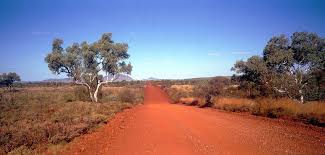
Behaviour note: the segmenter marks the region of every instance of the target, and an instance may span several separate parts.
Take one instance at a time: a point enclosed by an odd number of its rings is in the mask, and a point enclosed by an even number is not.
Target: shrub
[[[209,80],[203,81],[196,85],[194,91],[194,96],[199,97],[204,97],[205,99],[205,104],[201,105],[200,107],[204,108],[205,107],[211,107],[213,106],[213,102],[212,101],[213,97],[217,96],[221,94],[225,86],[229,84],[230,80],[227,78],[222,78],[218,77]]]
[[[183,98],[187,98],[192,96],[192,91],[187,89],[183,89],[182,87],[179,87],[179,85],[172,85],[171,87],[167,88],[165,88],[166,93],[167,93],[170,98],[172,102],[172,103],[176,103],[180,102],[180,99]]]
[[[86,88],[81,86],[78,86],[74,87],[74,93],[76,97],[79,101],[90,101],[89,96],[89,94]]]
[[[199,100],[195,98],[191,98],[190,97],[186,98],[180,98],[179,101],[180,103],[191,106],[195,106],[199,104]]]
[[[128,89],[123,89],[119,92],[118,97],[121,102],[123,102],[134,103],[136,100],[136,96],[134,92],[132,90]]]

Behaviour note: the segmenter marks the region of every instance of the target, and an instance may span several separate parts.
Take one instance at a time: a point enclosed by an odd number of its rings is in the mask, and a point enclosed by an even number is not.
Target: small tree
[[[129,62],[128,65],[125,60],[129,59],[128,49],[128,45],[125,43],[114,43],[111,33],[104,33],[101,38],[97,41],[90,44],[86,42],[82,42],[81,44],[75,43],[64,50],[62,46],[64,40],[58,39],[54,39],[52,46],[52,51],[45,57],[45,61],[48,65],[49,68],[53,73],[58,74],[65,73],[68,77],[73,78],[74,83],[76,84],[85,86],[87,88],[90,98],[92,102],[98,102],[98,93],[100,90],[102,85],[116,80],[120,74],[131,74],[132,66]],[[99,73],[102,72],[106,74],[106,79]],[[108,78],[108,74],[112,76],[111,78]]]
[[[202,95],[205,99],[205,103],[199,107],[201,107],[201,108],[214,106],[212,101],[213,97],[220,95],[224,87],[230,83],[230,79],[225,78],[221,77],[215,77],[209,80],[206,80],[200,82],[200,83],[196,85],[195,92],[194,92],[196,96],[202,97]]]
[[[4,73],[0,75],[0,85],[6,85],[4,86],[8,87],[9,91],[11,91],[12,86],[14,82],[16,82],[21,81],[20,76],[14,72],[10,72],[8,73]]]

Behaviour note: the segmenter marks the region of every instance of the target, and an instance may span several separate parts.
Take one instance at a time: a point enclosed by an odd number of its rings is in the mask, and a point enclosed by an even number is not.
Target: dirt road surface
[[[110,122],[93,133],[85,135],[76,139],[66,147],[62,154],[98,154],[119,155],[160,154],[164,155],[203,154],[325,154],[325,133],[323,128],[312,127],[291,122],[282,121],[240,114],[224,112],[212,109],[204,109],[168,103],[168,99],[161,89],[155,86],[149,85],[145,89],[145,100],[144,104],[131,109],[126,110],[118,114]]]

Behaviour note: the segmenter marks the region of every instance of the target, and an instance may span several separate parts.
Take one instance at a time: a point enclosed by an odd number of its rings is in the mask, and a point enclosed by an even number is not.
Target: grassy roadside
[[[302,122],[306,124],[311,124],[316,126],[325,127],[325,101],[313,101],[302,104],[297,101],[285,98],[260,98],[250,99],[242,97],[227,96],[223,94],[212,98],[212,104],[211,108],[214,108],[232,112],[243,112],[248,113],[254,115],[272,118],[276,118],[287,119]],[[197,93],[194,86],[190,85],[172,85],[164,88],[164,89],[174,103],[179,103],[187,105],[196,106],[201,106],[206,102],[204,98]]]
[[[233,112],[247,112],[254,115],[272,118],[276,118],[287,119],[302,122],[306,124],[311,124],[316,126],[325,127],[325,102],[317,101],[304,103],[304,104],[290,99],[284,98],[275,99],[269,98],[258,98],[253,100],[242,98],[217,97],[216,97],[213,101],[214,105],[213,107],[215,108]]]
[[[23,88],[16,92],[5,92],[1,89],[0,100],[0,154],[34,154],[43,151],[39,148],[55,148],[71,141],[76,137],[89,132],[103,124],[116,113],[126,108],[129,108],[143,101],[143,92],[141,87],[103,87],[101,95],[101,103],[92,103],[87,101],[87,97],[82,88],[71,86],[62,86],[58,87],[29,87]]]

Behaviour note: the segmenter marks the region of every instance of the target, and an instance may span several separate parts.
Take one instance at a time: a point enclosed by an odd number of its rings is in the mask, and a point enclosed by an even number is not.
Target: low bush
[[[135,103],[142,103],[144,99],[144,93],[142,88],[136,87],[104,87],[103,90],[103,96],[101,100],[101,102],[125,102],[134,104]]]
[[[90,96],[88,92],[87,88],[86,88],[83,86],[75,86],[74,89],[74,94],[76,98],[80,101],[90,101]]]
[[[134,103],[136,99],[136,95],[132,90],[123,88],[118,94],[118,97],[120,101],[125,102]]]
[[[167,87],[165,88],[165,92],[167,93],[170,98],[172,102],[173,103],[177,103],[179,102],[181,98],[187,98],[191,96],[192,96],[192,91],[190,90],[185,90],[180,87],[175,87],[175,86],[173,87]]]
[[[181,98],[180,97],[179,102],[186,105],[193,106],[199,105],[199,100],[195,98]]]

